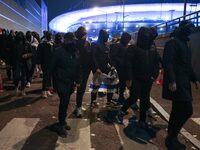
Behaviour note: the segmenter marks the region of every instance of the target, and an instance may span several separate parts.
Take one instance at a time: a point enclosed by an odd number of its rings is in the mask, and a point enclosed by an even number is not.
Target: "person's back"
[[[150,50],[145,50],[135,45],[131,45],[128,49],[127,52],[127,56],[129,60],[131,60],[132,61],[127,61],[126,64],[127,68],[126,69],[128,73],[128,76],[132,76],[134,78],[132,79],[141,80],[149,80],[152,76],[154,79],[158,76],[159,68],[159,56],[157,51],[149,49]]]

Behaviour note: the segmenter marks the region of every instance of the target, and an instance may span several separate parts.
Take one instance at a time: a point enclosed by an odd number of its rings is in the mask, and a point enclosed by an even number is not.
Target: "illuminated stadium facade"
[[[70,31],[73,32],[80,26],[85,26],[88,31],[88,35],[92,38],[96,38],[99,30],[102,29],[106,29],[112,36],[119,35],[122,31],[133,32],[137,30],[141,26],[147,25],[152,26],[182,16],[183,14],[184,3],[154,3],[150,4],[139,4],[119,5],[115,6],[97,7],[72,11],[58,16],[49,22],[49,26],[51,30],[58,32],[66,32]],[[196,2],[195,5],[189,2],[187,5],[187,14],[195,11],[200,10],[200,6]],[[196,6],[195,7],[190,6]]]

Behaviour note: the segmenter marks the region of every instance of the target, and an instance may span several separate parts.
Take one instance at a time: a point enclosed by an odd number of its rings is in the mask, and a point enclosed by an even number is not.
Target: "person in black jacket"
[[[123,123],[123,117],[130,106],[138,99],[140,99],[140,113],[139,122],[143,127],[147,125],[146,122],[146,113],[147,111],[150,107],[150,92],[152,85],[153,81],[157,78],[159,70],[159,57],[158,52],[154,49],[152,49],[152,45],[155,37],[154,38],[154,33],[151,29],[150,27],[141,27],[139,30],[136,45],[132,45],[128,48],[126,56],[126,68],[127,78],[126,85],[130,90],[130,98],[127,99],[124,104],[116,118],[117,123]]]
[[[172,108],[169,121],[168,128],[168,134],[165,143],[166,146],[169,150],[184,149],[187,147],[178,141],[178,135],[181,129],[185,123],[191,116],[193,112],[192,101],[192,95],[191,86],[190,82],[192,81],[196,84],[196,88],[200,87],[192,67],[191,62],[191,50],[188,46],[189,36],[194,26],[191,21],[185,20],[180,23],[178,28],[177,28],[173,38],[170,39],[165,45],[163,57],[164,79],[163,77],[164,82],[163,87],[163,98],[167,99],[172,100]]]
[[[94,63],[93,68],[93,74],[98,73],[96,74],[100,74],[103,73],[108,74],[110,70],[110,64],[109,51],[109,47],[107,43],[109,36],[109,35],[106,30],[100,30],[99,32],[98,41],[91,44],[92,55]],[[94,105],[98,104],[97,101],[97,92],[95,92],[99,90],[96,90],[91,92],[91,104]],[[112,99],[112,93],[107,93],[107,101],[109,104]]]
[[[43,98],[47,98],[48,96],[52,96],[51,91],[50,93],[49,89],[52,85],[52,75],[50,71],[52,58],[54,53],[54,43],[52,39],[52,34],[50,32],[46,32],[45,36],[46,36],[44,40],[38,45],[37,54],[38,60],[38,64],[42,66],[41,67],[43,73],[42,90],[42,96]]]
[[[78,55],[76,49],[75,40],[75,36],[70,32],[64,35],[64,44],[56,50],[52,60],[51,69],[52,72],[54,77],[55,77],[56,89],[57,92],[60,100],[58,116],[59,122],[58,126],[58,131],[57,131],[60,136],[65,137],[67,136],[67,131],[65,130],[70,128],[69,127],[65,121],[68,106],[71,94],[72,94],[74,90],[74,86],[75,82],[78,88],[79,86],[79,68],[79,60]]]
[[[86,30],[84,27],[79,27],[76,32],[76,37],[77,39],[76,43],[76,47],[79,53],[80,61],[80,67],[81,65],[80,71],[81,79],[80,86],[77,90],[76,99],[76,107],[74,112],[76,116],[77,117],[81,117],[82,115],[81,109],[82,105],[83,97],[86,87],[89,75],[92,70],[92,63],[93,63],[92,59],[92,55],[90,43],[86,40],[87,31]]]
[[[39,43],[35,37],[34,38],[31,31],[27,31],[26,33],[26,37],[27,43],[28,41],[30,45],[31,45],[33,53],[33,55],[31,59],[32,63],[32,67],[28,75],[28,79],[27,79],[28,81],[26,87],[30,87],[30,86],[33,76],[36,66],[37,60],[37,48],[39,44]]]
[[[125,99],[124,97],[124,93],[126,85],[126,81],[125,66],[125,58],[126,52],[128,45],[128,44],[131,39],[131,35],[129,33],[125,32],[121,35],[120,43],[117,43],[110,46],[110,51],[111,65],[115,67],[119,76],[119,95],[118,102],[119,104],[123,104]]]
[[[16,94],[18,94],[19,87],[20,87],[21,92],[22,96],[25,96],[26,94],[24,90],[26,85],[27,81],[28,74],[32,67],[32,63],[31,59],[33,55],[32,49],[30,43],[26,41],[24,33],[20,31],[16,35],[15,41],[13,45],[13,47],[11,51],[11,55],[13,66],[13,71],[14,81],[16,88]],[[21,80],[21,86],[19,86],[19,80],[20,82]]]

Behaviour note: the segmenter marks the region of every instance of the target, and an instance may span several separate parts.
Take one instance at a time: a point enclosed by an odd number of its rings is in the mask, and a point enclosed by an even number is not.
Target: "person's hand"
[[[195,88],[198,89],[200,88],[200,84],[199,81],[196,81],[195,84]]]
[[[101,74],[102,73],[100,69],[98,68],[96,71],[96,73]]]
[[[177,90],[176,83],[169,83],[169,89],[171,92],[175,92]]]
[[[130,89],[132,85],[132,81],[131,80],[127,80],[126,82],[126,86],[129,90]]]
[[[23,58],[25,59],[28,58],[28,54],[23,54],[22,57]]]

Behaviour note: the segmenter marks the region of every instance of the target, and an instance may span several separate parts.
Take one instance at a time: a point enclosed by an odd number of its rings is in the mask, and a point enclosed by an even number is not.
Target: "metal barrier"
[[[188,14],[184,16],[182,16],[178,18],[168,21],[164,23],[159,24],[155,26],[154,27],[156,28],[159,35],[162,34],[166,34],[171,32],[176,28],[178,27],[179,23],[183,20],[191,20],[191,21],[195,26],[196,27],[200,26],[199,17],[200,19],[200,11],[195,11],[197,12],[194,12],[190,14]]]
[[[158,35],[164,35],[168,33],[171,33],[174,29],[178,27],[179,23],[183,20],[191,20],[191,22],[196,26],[194,27],[199,27],[200,25],[200,10],[195,12],[194,12],[186,15],[163,23],[157,24],[159,25],[152,26],[155,27],[157,29]],[[134,39],[138,38],[137,37],[137,35],[138,31],[137,31],[132,34]]]

